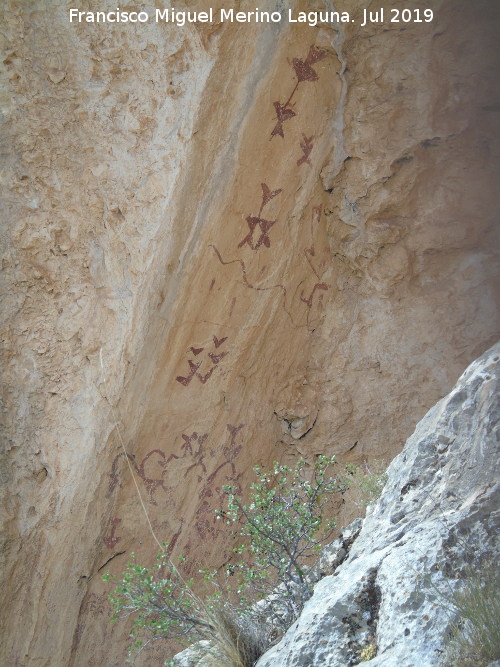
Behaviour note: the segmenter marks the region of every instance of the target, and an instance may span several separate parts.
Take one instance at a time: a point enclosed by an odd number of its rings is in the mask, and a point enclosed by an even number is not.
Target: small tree
[[[204,655],[204,664],[216,665],[225,664],[232,667],[251,667],[268,646],[265,633],[256,618],[242,616],[227,599],[221,600],[217,593],[204,599],[193,592],[193,580],[185,581],[177,568],[165,551],[157,556],[158,562],[152,570],[133,563],[134,555],[110,599],[114,609],[113,620],[131,615],[135,616],[130,636],[134,641],[129,648],[129,654],[143,649],[152,641],[159,639],[174,639],[184,643],[205,640],[210,644],[200,649]],[[108,581],[112,578],[107,573],[102,579]],[[205,579],[211,581],[211,575]],[[166,661],[167,666],[173,661]],[[185,559],[180,557],[180,563]]]
[[[236,667],[247,667],[253,664],[273,639],[297,617],[311,593],[311,585],[306,576],[305,565],[308,558],[316,553],[331,535],[335,526],[334,519],[325,520],[324,513],[333,493],[347,490],[346,480],[327,476],[327,470],[335,463],[334,458],[319,456],[307,477],[305,461],[300,460],[294,469],[275,462],[271,471],[254,468],[258,481],[251,485],[249,505],[243,504],[233,487],[224,487],[227,497],[227,511],[221,510],[215,514],[230,524],[239,524],[239,534],[247,540],[233,551],[237,554],[246,554],[246,563],[230,566],[224,571],[201,571],[205,576],[205,581],[215,585],[214,593],[203,598],[193,592],[193,580],[185,581],[165,551],[158,555],[158,563],[151,569],[135,564],[133,557],[110,599],[113,606],[115,619],[130,615],[135,616],[131,636],[137,649],[145,646],[139,636],[146,634],[150,640],[164,638],[185,639],[190,642],[205,639],[227,663]],[[236,575],[238,586],[227,585],[228,578]],[[255,606],[256,599],[267,598]],[[109,574],[102,577],[107,582],[111,578]],[[237,600],[232,599],[236,591]]]
[[[274,611],[286,609],[284,624],[288,625],[299,615],[304,603],[311,595],[311,584],[307,579],[304,568],[306,563],[332,535],[336,524],[334,518],[325,519],[325,510],[332,498],[332,494],[345,492],[348,487],[346,474],[341,478],[327,476],[327,472],[335,463],[335,458],[320,455],[307,476],[305,460],[300,459],[293,469],[275,462],[270,473],[257,466],[253,468],[258,481],[251,485],[250,502],[244,505],[232,486],[223,487],[227,495],[227,510],[218,512],[218,517],[224,517],[229,524],[240,523],[239,533],[248,540],[235,549],[237,554],[247,554],[247,563],[239,566],[243,574],[243,581],[239,588],[242,595],[249,587],[268,595],[272,589],[281,586],[284,591],[284,600],[278,595],[272,598],[279,602]]]
[[[157,556],[158,563],[151,569],[135,564],[133,552],[132,559],[113,593],[109,598],[114,609],[113,620],[131,615],[135,616],[131,637],[135,639],[138,634],[145,630],[153,639],[166,637],[182,639],[186,637],[190,642],[194,637],[205,638],[210,629],[210,622],[206,619],[205,606],[202,600],[193,593],[193,580],[185,581],[177,568],[172,562],[165,551]],[[109,581],[112,577],[107,573],[102,580]],[[135,646],[140,647],[143,641],[137,640]]]

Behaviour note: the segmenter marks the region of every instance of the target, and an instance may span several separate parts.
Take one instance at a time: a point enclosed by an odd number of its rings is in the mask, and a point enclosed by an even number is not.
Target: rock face
[[[353,13],[354,23],[296,24],[139,24],[70,23],[66,0],[3,1],[1,9],[4,50],[2,100],[4,220],[1,226],[3,282],[2,331],[4,458],[2,465],[2,644],[0,663],[12,665],[123,665],[128,628],[108,624],[107,589],[100,580],[100,569],[122,572],[132,549],[143,563],[152,560],[158,547],[152,535],[194,555],[193,567],[218,565],[227,558],[230,546],[212,519],[222,485],[229,480],[245,483],[251,465],[325,453],[356,461],[394,457],[416,422],[473,359],[498,338],[495,261],[498,244],[494,224],[498,154],[498,3],[445,0],[435,3],[433,23],[359,25],[366,2],[341,0],[334,9]],[[317,10],[318,3],[300,0],[288,4],[295,10]],[[142,654],[146,665],[162,658],[163,647]],[[192,0],[190,10],[207,9],[208,0]],[[267,0],[260,9],[280,10],[283,3]],[[102,0],[100,10],[116,9],[116,2]]]
[[[444,646],[444,638],[452,620],[445,597],[472,568],[478,568],[485,559],[494,560],[498,554],[496,539],[500,525],[499,439],[500,403],[500,347],[499,343],[469,367],[450,394],[429,411],[388,469],[388,480],[381,498],[368,514],[346,560],[334,574],[321,580],[299,619],[290,629],[283,640],[258,661],[258,667],[308,667],[312,665],[343,667],[360,663],[363,649],[376,646],[376,657],[361,664],[384,667],[434,667],[439,665]]]

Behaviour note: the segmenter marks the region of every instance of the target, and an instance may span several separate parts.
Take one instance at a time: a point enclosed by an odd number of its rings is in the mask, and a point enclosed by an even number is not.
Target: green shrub
[[[326,519],[327,507],[332,499],[332,494],[345,492],[348,487],[345,474],[342,478],[327,476],[327,470],[335,464],[334,457],[318,456],[312,470],[307,470],[305,463],[301,458],[293,469],[275,462],[271,471],[265,471],[257,465],[254,469],[258,482],[251,484],[248,504],[243,503],[232,487],[224,486],[227,496],[227,509],[218,513],[229,524],[238,523],[240,535],[246,539],[235,551],[246,560],[237,567],[243,577],[238,590],[240,596],[252,592],[251,598],[268,596],[278,585],[282,594],[272,596],[269,602],[273,620],[281,627],[290,625],[299,615],[304,603],[313,592],[306,576],[305,566],[332,535],[335,528],[335,518]]]
[[[190,639],[194,637],[204,638],[206,633],[210,628],[210,624],[203,601],[193,593],[192,580],[186,582],[164,551],[156,557],[159,562],[151,569],[135,564],[133,552],[122,578],[109,598],[114,610],[114,619],[130,615],[134,615],[134,625],[131,635],[133,639],[145,629],[152,638],[168,636],[181,639],[185,637]],[[103,578],[106,582],[112,578],[107,574]],[[135,646],[140,647],[143,641],[137,640]]]
[[[186,643],[202,640],[210,641],[210,648],[203,649],[205,665],[224,665],[228,667],[250,667],[267,647],[262,630],[253,619],[246,619],[227,601],[221,602],[216,594],[203,599],[193,592],[193,580],[185,581],[177,568],[165,553],[158,554],[158,563],[151,569],[130,562],[110,599],[114,610],[114,620],[133,614],[134,621],[130,637],[134,640],[128,654],[139,652],[155,639],[173,639]],[[109,573],[102,578],[108,582],[111,578]]]
[[[306,463],[301,459],[293,469],[275,462],[271,472],[255,467],[257,481],[250,486],[250,502],[244,505],[232,487],[226,486],[227,508],[215,514],[232,526],[238,526],[238,533],[246,540],[233,551],[244,560],[225,571],[202,572],[211,592],[203,596],[193,593],[193,580],[185,581],[178,569],[164,552],[158,555],[158,563],[152,568],[146,568],[131,561],[110,598],[114,611],[114,619],[131,615],[135,617],[131,637],[135,641],[130,651],[139,650],[154,639],[167,638],[188,641],[208,640],[208,647],[202,647],[204,664],[231,667],[250,667],[269,646],[297,617],[312,591],[306,575],[306,564],[332,534],[336,522],[332,519],[326,520],[325,514],[333,493],[344,492],[348,486],[345,480],[327,476],[327,470],[336,463],[333,458],[320,456],[313,467],[306,471]],[[102,578],[109,582],[110,574]],[[235,584],[227,585],[230,578]],[[180,557],[180,566],[185,559]]]

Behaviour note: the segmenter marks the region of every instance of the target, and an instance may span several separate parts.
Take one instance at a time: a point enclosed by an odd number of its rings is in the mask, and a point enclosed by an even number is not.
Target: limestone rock
[[[438,667],[444,647],[444,638],[453,618],[446,597],[454,587],[460,588],[467,573],[498,557],[496,538],[500,521],[499,498],[500,343],[468,367],[450,394],[429,411],[388,469],[388,480],[381,498],[368,514],[346,560],[335,572],[318,583],[301,616],[282,640],[258,661],[258,667],[309,667],[313,665],[343,666],[360,664],[363,649],[373,645],[376,655],[362,664],[385,667]]]
[[[307,572],[306,578],[311,587],[328,574],[332,573],[346,560],[351,546],[361,530],[362,520],[358,518],[347,527],[342,530],[338,538],[323,548],[317,561]],[[217,645],[209,641],[203,640],[190,646],[183,651],[175,655],[173,659],[175,667],[212,667],[214,658],[217,653]],[[268,615],[267,604],[268,597],[259,602],[260,612],[265,619]],[[275,592],[279,596],[283,594],[283,587]],[[220,663],[224,664],[224,658],[219,656]]]
[[[232,480],[245,485],[253,464],[285,463],[323,453],[358,462],[392,458],[429,407],[449,390],[460,371],[499,337],[496,215],[498,154],[498,2],[439,0],[432,23],[359,25],[365,0],[338,0],[335,9],[351,11],[357,20],[348,24],[188,24],[70,24],[70,0],[2,0],[2,76],[2,322],[2,546],[1,664],[38,666],[124,665],[128,624],[111,625],[102,571],[122,572],[132,550],[143,563],[152,562],[159,547],[152,534],[193,555],[193,571],[226,562],[232,546],[213,520],[223,484]],[[158,642],[140,655],[144,665],[163,658],[166,648]],[[332,3],[294,0],[289,7],[313,11]],[[191,0],[190,10],[224,6],[223,1]],[[283,8],[282,0],[262,0],[261,10]],[[353,518],[347,501],[338,511],[344,524]],[[116,0],[101,0],[98,8],[116,10]]]

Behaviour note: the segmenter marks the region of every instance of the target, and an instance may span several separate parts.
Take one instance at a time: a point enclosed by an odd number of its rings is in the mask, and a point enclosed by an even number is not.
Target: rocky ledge
[[[499,484],[498,479],[498,424],[499,414],[498,367],[500,348],[498,344],[471,365],[460,378],[452,392],[431,409],[420,422],[399,456],[394,459],[388,470],[388,481],[378,503],[369,509],[360,533],[350,548],[349,555],[333,574],[320,580],[297,622],[289,629],[284,638],[258,661],[257,667],[344,667],[361,663],[374,667],[432,667],[443,664],[447,634],[454,619],[446,602],[449,591],[460,590],[468,573],[494,557],[494,537],[498,530]]]

